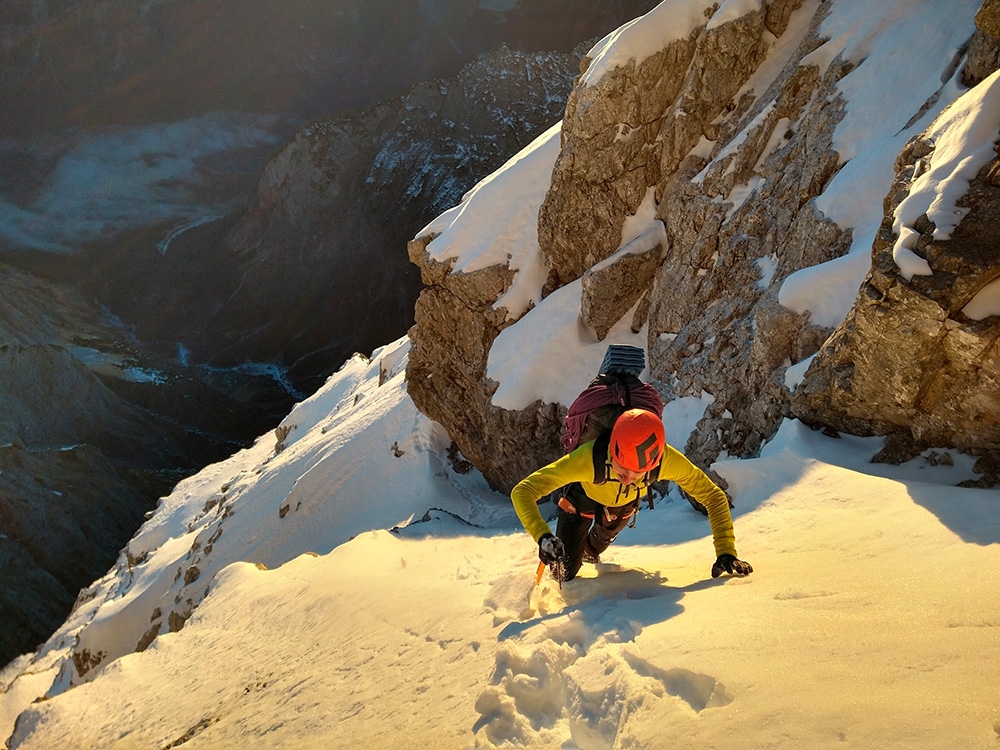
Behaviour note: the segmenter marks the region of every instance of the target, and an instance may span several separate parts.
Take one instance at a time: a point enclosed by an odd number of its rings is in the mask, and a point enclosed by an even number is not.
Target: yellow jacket
[[[514,508],[525,529],[537,541],[551,530],[538,509],[537,502],[550,493],[573,482],[579,482],[587,496],[604,506],[619,506],[636,499],[644,492],[647,486],[642,478],[631,486],[620,485],[610,464],[610,458],[606,457],[609,480],[603,484],[594,484],[593,441],[583,444],[570,453],[535,471],[516,485],[511,493]],[[657,479],[674,481],[707,509],[713,536],[716,555],[729,554],[736,556],[735,535],[726,494],[706,474],[672,446],[666,444]]]

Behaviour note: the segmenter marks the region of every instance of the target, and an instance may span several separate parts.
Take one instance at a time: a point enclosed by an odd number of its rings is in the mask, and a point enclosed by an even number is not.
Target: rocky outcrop
[[[427,416],[452,430],[465,456],[477,467],[487,467],[489,481],[499,486],[511,486],[532,469],[539,456],[553,456],[552,436],[557,429],[562,416],[557,405],[538,403],[521,414],[494,407],[489,401],[497,385],[484,378],[490,346],[499,334],[510,322],[505,309],[495,310],[492,304],[510,284],[510,271],[496,266],[469,274],[450,274],[450,264],[438,262],[429,257],[426,248],[431,238],[417,238],[409,244],[410,259],[419,266],[426,289],[421,294],[415,309],[416,322],[410,334],[433,331],[435,335],[417,335],[407,363],[407,388],[411,398]],[[503,462],[494,461],[492,455],[498,449],[507,460]]]
[[[636,213],[651,188],[656,191],[657,211],[667,235],[639,296],[647,295],[634,326],[637,331],[648,315],[650,372],[668,397],[711,392],[718,401],[688,448],[703,464],[723,450],[751,454],[776,425],[788,398],[775,383],[776,370],[814,352],[827,334],[776,304],[777,285],[788,273],[843,253],[851,240],[819,215],[810,201],[837,168],[837,157],[829,142],[840,112],[836,106],[808,107],[828,95],[846,66],[833,64],[821,77],[813,68],[788,65],[788,70],[750,110],[750,96],[733,99],[764,59],[764,36],[787,30],[789,14],[799,4],[780,2],[708,29],[714,6],[707,3],[703,20],[693,32],[639,63],[629,61],[592,82],[587,77],[590,60],[568,103],[561,137],[562,147],[538,221],[539,244],[549,270],[548,291],[583,276],[585,291],[601,264],[619,249],[625,217]],[[507,489],[528,469],[554,456],[562,405],[534,405],[518,415],[503,414],[503,421],[519,432],[500,434],[498,410],[489,401],[490,390],[473,385],[484,378],[486,353],[470,355],[460,374],[448,359],[427,357],[429,373],[421,371],[421,348],[432,339],[450,340],[453,315],[481,319],[491,299],[460,310],[442,300],[451,276],[421,294],[409,367],[415,378],[439,379],[465,392],[465,411],[436,408],[437,395],[409,386],[417,406],[447,427],[462,449],[496,487]],[[618,300],[604,294],[599,334],[631,308],[639,297],[631,293]],[[761,193],[742,207],[722,200],[750,181],[757,168],[770,178]],[[797,60],[821,43],[804,32],[800,20]],[[779,258],[767,284],[760,284],[762,259]],[[799,123],[780,141],[780,150],[772,137],[779,123]],[[591,306],[596,295],[584,291],[584,314],[594,324]],[[747,133],[740,149],[723,147],[745,129]],[[704,175],[697,176],[713,155],[723,154]],[[498,328],[492,327],[483,338],[486,352]],[[535,457],[525,459],[519,450],[530,444]],[[619,266],[619,275],[635,278],[635,272]],[[434,298],[434,315],[420,314]],[[695,146],[712,136],[704,153]],[[519,447],[515,453],[503,449],[506,443]],[[434,283],[435,274],[425,274],[425,283]]]
[[[653,190],[657,217],[666,229],[661,258],[639,294],[603,297],[604,309],[594,316],[592,292],[583,294],[581,317],[601,336],[639,300],[632,330],[647,324],[650,374],[667,399],[709,393],[714,399],[685,447],[691,458],[706,467],[720,455],[754,456],[791,409],[785,370],[817,353],[837,323],[783,305],[778,294],[791,274],[845,256],[856,238],[825,216],[817,203],[845,163],[834,135],[847,106],[840,84],[860,63],[828,51],[821,27],[837,4],[775,0],[735,12],[709,2],[682,4],[692,16],[691,33],[670,35],[681,24],[671,17],[662,49],[609,65],[601,48],[583,63],[581,76],[567,104],[559,154],[538,220],[538,241],[548,272],[545,295],[582,277],[585,287],[627,241],[622,228]],[[487,292],[470,303],[454,291],[458,275],[431,268],[420,238],[410,251],[428,286],[418,303],[410,364],[411,392],[418,407],[446,426],[461,448],[496,488],[506,490],[528,469],[556,455],[558,417],[565,405],[536,403],[515,414],[497,409],[489,398],[499,384],[487,381],[485,365],[492,341],[510,321],[491,321],[493,300]],[[989,397],[973,385],[989,336],[984,333],[978,345],[970,342],[954,360],[972,402]],[[993,262],[984,255],[981,266],[966,265],[948,273],[971,274],[965,287],[947,306],[952,310],[989,280]],[[966,230],[989,244],[997,231],[971,220]],[[970,446],[929,425],[917,428],[924,437]],[[938,100],[940,89],[912,116],[911,123]],[[447,355],[461,337],[459,362]],[[958,62],[942,59],[942,68],[952,74]],[[823,409],[817,406],[810,421],[824,422]],[[936,423],[956,417],[943,413],[927,420]],[[830,422],[861,429],[831,414]],[[535,452],[534,461],[523,458],[525,449]],[[489,270],[500,279],[504,268]],[[913,415],[901,412],[900,423]]]
[[[974,20],[977,28],[970,41],[967,59],[963,69],[963,83],[970,87],[979,83],[1000,67],[1000,2],[996,0],[985,0]]]
[[[847,319],[826,342],[811,365],[793,401],[793,412],[804,421],[817,422],[858,435],[892,435],[911,446],[911,454],[929,446],[952,446],[974,452],[1000,450],[1000,307],[984,317],[969,304],[1000,277],[1000,156],[983,165],[957,205],[964,216],[946,239],[936,238],[935,225],[925,214],[916,221],[915,253],[927,263],[930,274],[905,275],[893,255],[900,236],[894,228],[898,206],[909,196],[915,181],[939,160],[935,140],[921,135],[909,143],[896,164],[896,178],[885,200],[886,215],[872,249],[872,268]]]

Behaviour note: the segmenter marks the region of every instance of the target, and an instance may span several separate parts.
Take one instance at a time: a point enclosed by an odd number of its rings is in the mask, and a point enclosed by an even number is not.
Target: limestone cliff
[[[651,196],[666,236],[652,271],[618,274],[643,280],[640,293],[615,298],[613,282],[581,296],[581,320],[599,335],[634,307],[633,331],[646,330],[651,377],[668,399],[706,392],[714,397],[685,448],[704,467],[721,454],[753,456],[792,409],[790,366],[815,355],[848,311],[823,312],[823,299],[794,300],[802,271],[836,260],[830,284],[850,283],[873,241],[827,215],[837,207],[832,184],[842,196],[853,170],[844,168],[875,134],[851,116],[859,101],[899,101],[899,109],[869,112],[881,126],[898,121],[886,138],[898,138],[957,94],[959,78],[972,85],[994,70],[997,41],[988,31],[996,4],[960,3],[954,7],[954,37],[932,62],[919,47],[896,61],[870,52],[876,43],[845,49],[843,23],[868,7],[851,0],[776,0],[758,3],[664,2],[641,20],[649,28],[663,17],[660,47],[616,60],[612,38],[591,50],[566,108],[558,157],[538,217],[538,244],[548,273],[543,295],[593,273],[594,266],[618,265],[627,222]],[[820,384],[818,375],[835,354],[819,356],[802,390],[812,394],[810,409],[800,397],[798,413],[811,421],[879,435],[909,427],[918,442],[978,449],[995,448],[997,400],[984,373],[995,367],[996,317],[979,322],[945,320],[997,274],[995,180],[988,168],[968,192],[969,213],[945,249],[922,243],[936,275],[907,307],[883,293],[896,279],[883,250],[888,237],[876,238],[873,274],[860,296],[892,310],[876,336],[897,324],[905,335],[889,344],[927,349],[947,341],[949,369],[932,383],[914,378],[929,412],[914,421],[924,402],[889,406],[859,393],[854,405],[864,404],[864,423],[852,418],[846,402],[830,407],[834,384]],[[493,485],[506,490],[528,470],[557,455],[559,417],[566,405],[538,402],[518,412],[497,408],[490,400],[498,385],[485,376],[491,343],[512,320],[496,304],[516,272],[502,266],[456,274],[426,251],[432,235],[412,241],[409,251],[427,286],[418,303],[408,375],[410,393],[420,409],[444,425]],[[933,373],[942,356],[892,358],[883,339],[866,339],[871,387],[897,366]],[[905,102],[889,88],[919,59],[930,74]],[[859,169],[857,191],[894,195],[906,184],[871,185],[872,172]],[[921,344],[905,333],[924,324],[913,318],[921,298],[934,325]],[[942,407],[957,395],[973,404],[966,411]],[[872,334],[856,313],[855,340]],[[617,41],[640,35],[636,26],[619,30]],[[970,421],[989,413],[981,430],[968,430]],[[912,147],[899,179],[912,175]],[[843,143],[842,122],[855,141]],[[882,17],[868,20],[885,31]]]

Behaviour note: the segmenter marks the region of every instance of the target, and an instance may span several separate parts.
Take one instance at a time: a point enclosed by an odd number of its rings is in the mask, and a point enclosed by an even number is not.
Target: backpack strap
[[[592,454],[594,473],[594,483],[600,485],[608,482],[607,463],[607,458],[610,445],[611,434],[611,430],[604,430],[596,439],[593,446]]]
[[[610,446],[611,430],[605,430],[595,439],[592,451],[592,458],[594,473],[594,483],[600,485],[605,484],[608,480],[608,473],[607,458]],[[657,465],[644,474],[646,485],[646,500],[649,508],[653,509],[654,503],[652,489],[652,483],[658,480],[661,464]],[[636,510],[629,523],[630,529],[635,527],[639,510],[641,503],[637,503]]]

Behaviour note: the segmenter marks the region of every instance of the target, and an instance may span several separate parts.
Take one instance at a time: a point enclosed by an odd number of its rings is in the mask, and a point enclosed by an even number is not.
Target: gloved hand
[[[733,554],[723,554],[718,557],[712,568],[712,577],[716,578],[720,576],[724,573],[740,576],[746,576],[753,572],[752,566],[748,563],[738,559]]]
[[[547,565],[562,561],[565,559],[565,548],[562,540],[550,533],[545,533],[539,540],[539,560]]]

